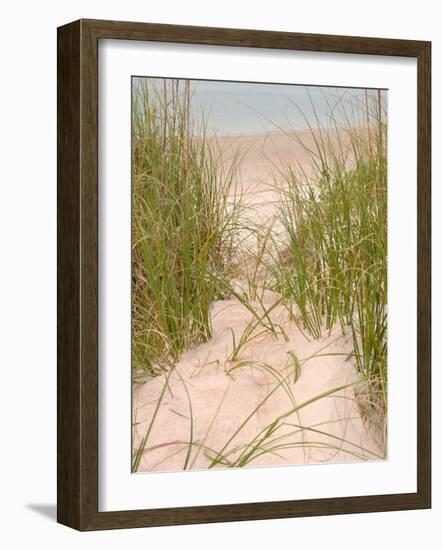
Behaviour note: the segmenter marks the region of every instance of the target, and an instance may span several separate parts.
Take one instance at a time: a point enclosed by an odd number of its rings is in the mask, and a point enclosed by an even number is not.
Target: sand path
[[[184,353],[173,371],[136,386],[133,393],[134,447],[138,447],[143,437],[150,432],[138,471],[164,471],[226,466],[264,466],[382,459],[383,452],[364,425],[354,398],[354,390],[359,378],[351,358],[352,341],[338,327],[316,340],[307,337],[277,295],[269,291],[261,291],[260,300],[250,304],[255,314],[236,298],[214,302],[211,307],[213,335],[210,341]],[[244,153],[238,187],[247,206],[242,215],[246,221],[263,226],[271,226],[284,239],[284,229],[275,223],[277,193],[271,182],[280,162],[294,157],[302,161],[306,154],[296,140],[280,135],[272,135],[270,139],[263,136],[224,139],[223,147],[226,164],[239,144]],[[249,326],[263,314],[264,309],[270,310],[269,317],[250,331]],[[254,235],[243,240],[244,250],[257,248]],[[234,353],[243,338],[244,345]]]

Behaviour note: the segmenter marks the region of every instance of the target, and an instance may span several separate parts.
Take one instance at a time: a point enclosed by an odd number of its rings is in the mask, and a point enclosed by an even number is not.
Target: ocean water
[[[367,105],[370,117],[378,117],[380,100],[381,115],[384,121],[387,116],[387,90],[365,89],[311,86],[287,84],[249,83],[245,82],[190,80],[191,106],[191,115],[196,127],[200,127],[203,121],[209,134],[232,135],[296,130],[321,127],[332,127],[336,124],[345,126],[352,125],[365,125],[367,121]],[[133,77],[133,90],[144,86],[161,90],[171,87],[173,81],[168,79]]]

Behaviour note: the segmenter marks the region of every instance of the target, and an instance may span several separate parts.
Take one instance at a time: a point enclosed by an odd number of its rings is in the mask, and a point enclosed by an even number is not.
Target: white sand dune
[[[355,384],[360,379],[350,355],[353,350],[351,339],[337,327],[315,340],[305,335],[297,321],[280,302],[278,294],[262,290],[262,303],[251,304],[257,316],[263,315],[263,307],[271,310],[269,316],[274,332],[259,323],[235,358],[231,354],[256,316],[236,298],[214,302],[211,308],[213,335],[210,341],[184,353],[173,371],[135,386],[133,394],[134,448],[138,448],[144,436],[150,432],[138,471],[168,471],[186,468],[200,469],[210,467],[216,457],[223,460],[216,467],[232,465],[267,466],[357,460],[374,460],[383,458],[384,454],[363,422],[354,397]],[[283,233],[283,228],[275,223],[277,193],[272,184],[274,172],[280,163],[295,158],[300,162],[305,161],[305,153],[296,140],[283,135],[221,139],[226,163],[239,145],[244,154],[238,185],[248,206],[244,211],[247,220]],[[242,243],[246,249],[256,247],[252,237]],[[324,392],[330,395],[315,399]],[[267,431],[272,424],[275,431]]]
[[[217,453],[227,454],[227,460],[232,463],[243,452],[247,453],[256,442],[254,438],[280,415],[286,414],[298,406],[302,406],[282,421],[281,426],[262,446],[262,454],[247,465],[251,466],[373,459],[381,458],[382,453],[363,424],[353,397],[353,385],[303,407],[302,404],[320,394],[357,381],[358,376],[348,355],[352,350],[351,341],[336,329],[321,339],[309,341],[290,318],[286,309],[279,305],[271,313],[273,323],[282,326],[288,340],[280,334],[276,336],[257,328],[255,337],[244,347],[239,357],[240,367],[228,373],[236,363],[227,360],[233,349],[233,331],[237,343],[253,316],[242,304],[233,299],[213,303],[212,310],[214,335],[210,341],[184,353],[170,377],[141,462],[139,471],[178,470],[184,467],[191,437],[194,444],[187,467],[206,468]],[[167,375],[155,378],[136,388],[134,394],[135,443],[147,432],[159,397],[166,383]],[[293,355],[301,362],[300,373],[296,383]],[[226,447],[230,439],[251,414],[249,419]],[[268,366],[272,367],[281,378],[269,373]],[[272,448],[279,445],[288,446],[272,452]],[[271,298],[266,300],[267,307],[272,303]],[[256,415],[252,413],[261,404]]]

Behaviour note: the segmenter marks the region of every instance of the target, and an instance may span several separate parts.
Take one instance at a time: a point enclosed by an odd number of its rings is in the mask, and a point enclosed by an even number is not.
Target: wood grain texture
[[[216,28],[89,20],[80,20],[58,28],[58,207],[57,220],[58,242],[58,452],[58,522],[80,530],[88,530],[231,521],[428,508],[431,504],[431,379],[430,366],[431,346],[430,213],[431,191],[431,96],[430,92],[431,50],[429,42]],[[98,41],[103,38],[310,51],[416,57],[418,65],[418,201],[418,358],[418,422],[417,493],[405,494],[208,506],[147,510],[98,512],[98,209]]]
[[[418,58],[418,133],[417,156],[417,304],[417,412],[418,420],[417,424],[418,468],[417,477],[418,491],[431,507],[431,43],[425,43]]]
[[[92,34],[101,38],[181,43],[279,49],[358,54],[385,55],[395,55],[417,57],[422,50],[425,43],[420,41],[391,39],[298,33],[208,27],[165,25],[131,22],[91,20],[81,20]]]
[[[58,30],[57,101],[57,260],[57,462],[57,520],[73,527],[79,527],[79,513],[81,502],[81,470],[80,466],[81,458],[80,433],[79,427],[81,411],[80,393],[81,381],[79,368],[80,362],[80,345],[79,341],[80,325],[80,180],[80,23],[77,22]]]

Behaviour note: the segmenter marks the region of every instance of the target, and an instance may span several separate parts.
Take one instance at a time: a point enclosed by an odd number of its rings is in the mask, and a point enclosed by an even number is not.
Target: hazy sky
[[[298,85],[208,81],[196,81],[192,80],[190,86],[192,96],[191,105],[192,116],[197,123],[206,118],[208,132],[215,132],[221,135],[228,134],[255,133],[266,131],[277,131],[281,127],[286,130],[307,128],[309,124],[314,127],[330,125],[331,115],[341,124],[344,120],[344,110],[355,124],[359,121],[364,124],[365,90],[357,89],[308,86]],[[367,93],[370,101],[374,106],[378,91],[370,89]],[[151,83],[162,86],[163,79],[150,79]],[[382,95],[385,106],[387,92],[383,90]],[[139,79],[135,77],[133,86],[136,86]]]

